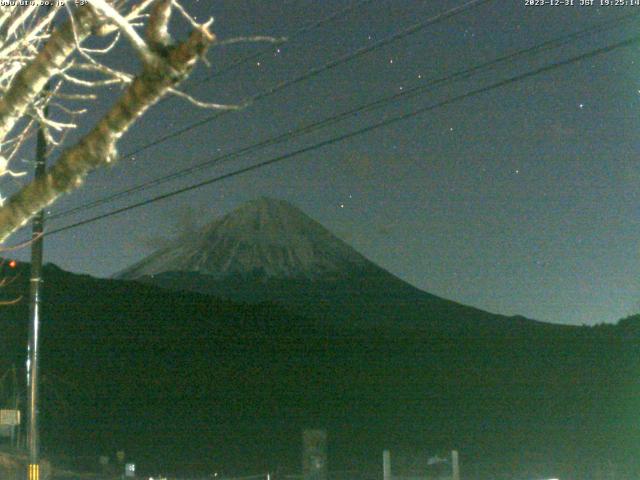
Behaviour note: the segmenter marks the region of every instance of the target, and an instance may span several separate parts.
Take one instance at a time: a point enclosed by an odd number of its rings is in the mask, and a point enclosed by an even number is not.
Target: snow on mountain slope
[[[195,272],[219,278],[231,276],[248,276],[268,278],[303,278],[310,279],[354,270],[379,269],[356,251],[288,202],[267,198],[260,198],[244,204],[230,213],[204,227],[197,236],[181,239],[169,247],[158,251],[117,275],[120,279],[135,279],[167,272]]]

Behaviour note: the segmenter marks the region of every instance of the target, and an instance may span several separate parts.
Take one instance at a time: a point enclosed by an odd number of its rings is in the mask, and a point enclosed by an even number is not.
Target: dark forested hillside
[[[628,319],[615,326],[595,328],[557,328],[538,323],[504,330],[469,323],[465,329],[384,329],[304,318],[273,304],[239,304],[196,293],[170,291],[129,281],[105,280],[76,275],[47,266],[44,304],[42,368],[43,382],[43,445],[47,451],[79,456],[93,456],[123,448],[145,469],[208,472],[215,468],[240,474],[279,468],[283,471],[299,470],[299,430],[309,426],[329,430],[331,469],[377,467],[382,448],[459,449],[465,462],[479,472],[509,464],[510,470],[532,468],[543,460],[556,471],[577,472],[580,465],[612,461],[628,469],[637,466],[639,390],[637,376],[639,369],[637,319]],[[0,353],[3,371],[13,364],[23,367],[27,308],[24,301],[1,311],[3,331]],[[2,292],[7,299],[25,292],[28,266],[19,266],[19,278]]]

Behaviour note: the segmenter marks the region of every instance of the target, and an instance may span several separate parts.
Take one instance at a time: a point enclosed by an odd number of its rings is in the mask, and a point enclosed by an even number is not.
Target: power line
[[[359,0],[348,6],[341,9],[326,17],[306,25],[297,30],[288,36],[287,40],[277,43],[282,43],[301,36],[317,28],[319,28],[341,17],[345,17],[353,11],[373,2],[375,0]],[[205,78],[198,82],[195,86],[198,86],[213,80],[218,77],[233,70],[237,67],[242,65],[263,55],[272,51],[273,45],[240,58],[222,69]],[[164,97],[167,99],[173,97]]]
[[[492,0],[470,0],[462,5],[452,8],[384,38],[368,46],[356,50],[318,67],[314,68],[302,75],[290,80],[284,81],[252,97],[250,102],[255,102],[268,97],[278,92],[343,64],[347,62],[413,34],[429,26],[453,17]],[[147,149],[177,137],[214,120],[230,112],[229,110],[216,113],[173,132],[158,138],[134,150],[123,155],[123,158],[130,158]],[[71,211],[66,211],[52,216],[51,218],[58,218],[69,215]]]
[[[521,74],[494,83],[442,101],[435,104],[420,108],[404,114],[396,116],[342,135],[328,139],[306,147],[224,174],[166,193],[84,220],[46,232],[46,235],[51,235],[75,228],[143,206],[215,183],[286,160],[290,158],[356,137],[364,134],[417,116],[447,105],[520,81],[566,66],[622,48],[631,46],[640,42],[640,35],[605,47],[597,49]]]
[[[359,0],[347,6],[328,16],[308,24],[293,32],[284,40],[276,42],[276,45],[286,43],[292,39],[302,36],[308,32],[332,22],[341,17],[345,17],[352,12],[373,2],[375,0]],[[273,48],[273,43],[271,45],[258,51],[240,58],[214,73],[201,80],[190,87],[191,91],[195,87],[211,81],[220,76],[231,71],[247,62],[255,59],[266,53],[271,52]],[[160,104],[174,98],[174,96],[165,96],[157,103]],[[137,151],[124,154],[123,158],[129,158],[139,152]],[[146,149],[144,145],[140,151]]]
[[[270,88],[251,97],[246,103],[250,104],[260,101],[285,89],[314,77],[364,55],[421,31],[425,28],[463,13],[494,0],[470,0],[463,4],[436,15],[382,39],[368,46],[360,48],[352,52],[342,56],[319,67],[314,68],[295,78],[283,81]],[[123,155],[123,158],[129,158],[143,151],[186,133],[231,112],[231,110],[225,110],[206,117],[171,133],[160,137],[138,148]]]
[[[430,91],[439,86],[450,82],[464,80],[478,73],[489,71],[499,65],[525,56],[537,54],[554,49],[591,34],[602,32],[617,26],[621,23],[640,17],[640,13],[635,13],[603,22],[597,25],[508,54],[487,62],[430,81],[423,85],[418,86],[382,98],[330,117],[311,123],[289,132],[256,143],[146,182],[142,184],[126,189],[77,207],[72,208],[50,216],[51,219],[60,218],[93,208],[153,187],[185,176],[200,170],[228,161],[269,146],[278,144],[333,124],[360,113],[367,112],[380,108],[390,103]]]

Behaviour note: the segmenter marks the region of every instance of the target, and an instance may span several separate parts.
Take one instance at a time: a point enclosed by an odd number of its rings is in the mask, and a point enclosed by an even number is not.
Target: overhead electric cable
[[[430,81],[424,84],[382,98],[355,108],[303,126],[293,130],[239,149],[143,183],[74,208],[69,209],[50,216],[51,219],[61,218],[108,203],[188,175],[193,173],[256,151],[265,147],[282,143],[340,121],[360,113],[367,112],[380,108],[394,101],[412,97],[430,91],[439,86],[451,82],[466,79],[478,73],[489,71],[501,64],[526,56],[538,54],[562,46],[591,34],[602,32],[617,26],[623,22],[640,17],[640,13],[635,13],[604,22],[594,26],[566,35],[502,56],[490,61]]]
[[[230,178],[274,164],[296,156],[316,150],[326,146],[338,143],[364,134],[417,116],[444,106],[517,82],[566,66],[636,44],[640,43],[640,35],[626,40],[581,54],[525,73],[514,76],[428,106],[423,107],[401,115],[395,116],[374,124],[314,144],[264,161],[175,190],[114,210],[46,232],[45,235],[51,235],[65,231],[147,205]]]
[[[302,75],[290,80],[283,81],[268,89],[259,93],[251,98],[249,103],[261,100],[278,92],[336,67],[370,52],[418,32],[428,26],[435,24],[463,13],[473,8],[494,0],[472,0],[443,12],[386,37],[368,46],[360,48],[348,54],[342,56],[321,66],[310,70]],[[122,158],[130,158],[147,149],[182,135],[192,130],[210,122],[230,112],[228,109],[214,114],[154,140],[143,145],[132,151],[123,154]],[[67,216],[66,212],[61,212],[54,217]]]
[[[288,43],[293,39],[295,39],[317,28],[319,28],[342,17],[345,17],[352,12],[373,2],[375,0],[359,0],[321,19],[311,22],[295,31],[289,35],[284,40],[275,42],[276,45]],[[266,53],[273,51],[274,44],[272,43],[267,47],[250,54],[242,57],[236,60],[193,85],[188,90],[205,83],[209,82],[222,75],[231,71],[247,62],[255,59]],[[162,98],[158,103],[159,104],[171,99],[179,97],[171,95]],[[122,158],[128,158],[136,153],[128,153]]]
[[[425,28],[463,13],[494,0],[470,0],[463,4],[436,15],[371,44],[344,55],[321,66],[314,68],[299,76],[292,79],[283,81],[253,96],[245,103],[250,104],[271,96],[285,89],[314,77],[364,55],[421,31]],[[147,149],[158,145],[208,123],[235,110],[224,110],[213,114],[173,132],[160,137],[132,151],[123,154],[122,158],[130,158]]]
[[[319,28],[340,18],[346,16],[352,12],[373,2],[375,0],[360,0],[351,4],[328,16],[308,24],[295,31],[291,34],[287,36],[286,40],[276,43],[284,44],[313,30]],[[198,86],[211,81],[220,76],[233,70],[237,67],[255,59],[265,54],[273,51],[273,43],[269,47],[261,49],[253,53],[240,58],[201,80],[194,86]],[[173,97],[165,97],[166,100]]]

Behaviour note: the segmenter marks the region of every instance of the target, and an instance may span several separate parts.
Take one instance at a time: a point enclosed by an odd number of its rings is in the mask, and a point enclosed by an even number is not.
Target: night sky
[[[263,195],[289,200],[379,265],[425,291],[494,312],[570,324],[609,323],[640,310],[638,238],[640,164],[637,154],[640,143],[640,48],[635,44],[488,91],[350,139],[144,207],[45,238],[45,259],[68,270],[106,277],[130,265],[185,229],[203,224],[250,199]],[[83,188],[52,206],[54,214],[339,113],[517,51],[624,15],[640,14],[640,7],[564,6],[525,6],[525,0],[494,0],[384,46],[170,140],[128,157],[126,153],[212,114],[174,98],[157,105],[120,141],[121,163],[90,175]],[[291,36],[284,45],[245,44],[212,48],[209,68],[199,67],[184,87],[203,100],[238,104],[280,83],[296,77],[454,7],[466,1],[373,0],[369,2],[327,0],[189,1],[183,4],[200,19],[215,16],[214,32],[222,39],[245,35]],[[330,125],[319,131],[259,151],[102,206],[49,222],[50,230],[346,133],[637,35],[640,17],[553,50],[516,60],[461,81],[444,83],[439,88]],[[332,21],[296,37],[293,33],[352,4],[358,7]],[[102,100],[82,119],[81,133],[103,112],[109,102]],[[130,52],[122,50],[108,62],[134,71]],[[231,70],[223,71],[237,60],[266,49],[266,53]]]

